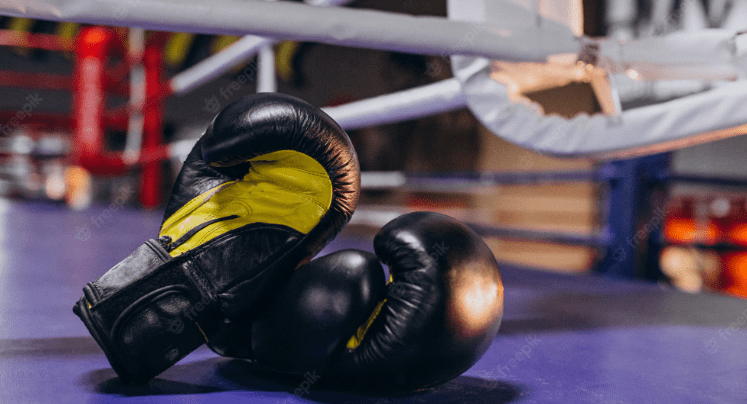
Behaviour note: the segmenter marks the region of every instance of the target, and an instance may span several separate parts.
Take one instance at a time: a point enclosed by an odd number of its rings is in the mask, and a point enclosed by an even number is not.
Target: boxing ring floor
[[[0,403],[182,402],[187,403],[253,402],[268,403],[552,403],[747,403],[747,301],[713,294],[691,295],[654,285],[592,276],[562,275],[507,266],[501,267],[505,286],[505,317],[498,337],[484,357],[466,373],[438,389],[402,397],[374,397],[315,390],[312,382],[309,390],[264,380],[246,372],[244,362],[218,357],[203,346],[146,386],[121,385],[98,346],[71,310],[84,285],[100,275],[157,232],[162,213],[125,209],[115,205],[95,207],[83,212],[72,212],[61,206],[38,203],[0,202]],[[325,250],[345,248],[371,249],[369,240],[346,231]]]

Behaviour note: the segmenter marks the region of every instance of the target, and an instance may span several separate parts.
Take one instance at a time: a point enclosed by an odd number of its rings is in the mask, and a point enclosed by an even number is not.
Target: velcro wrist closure
[[[84,289],[84,295],[74,309],[106,354],[113,368],[124,382],[144,382],[158,375],[204,343],[209,336],[217,331],[219,311],[216,296],[209,283],[188,257],[171,258],[157,241],[149,240],[96,281],[88,284]]]

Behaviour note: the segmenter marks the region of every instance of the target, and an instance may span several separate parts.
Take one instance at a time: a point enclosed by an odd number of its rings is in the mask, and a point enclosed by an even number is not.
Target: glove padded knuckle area
[[[334,376],[353,389],[366,391],[377,390],[407,391],[437,386],[450,380],[467,370],[482,357],[493,341],[499,329],[503,312],[503,286],[497,262],[489,248],[478,234],[457,220],[441,214],[430,212],[414,212],[401,216],[385,225],[374,238],[374,251],[390,267],[391,281],[388,285],[385,305],[373,320],[358,344],[351,346],[337,358]]]
[[[216,117],[206,132],[202,150],[204,160],[214,167],[229,167],[242,164],[255,157],[281,150],[294,150],[309,155],[326,167],[335,167],[335,159],[349,157],[351,148],[348,137],[335,121],[320,109],[292,96],[268,93],[251,95],[226,106]]]
[[[303,175],[316,178],[303,184],[300,188],[307,197],[316,192],[306,189],[310,183],[330,183],[331,187],[331,202],[326,196],[321,204],[325,211],[321,219],[316,221],[308,233],[309,240],[308,253],[313,256],[347,223],[356,207],[360,192],[360,170],[357,156],[349,138],[343,129],[322,110],[294,97],[275,93],[262,93],[246,97],[229,105],[217,115],[200,142],[201,155],[204,162],[216,171],[235,179],[242,178],[266,156],[279,152],[291,151],[313,160],[322,170],[297,164],[292,159],[287,161],[292,163],[296,170],[292,177]],[[277,184],[290,185],[297,192],[299,187],[287,178]],[[322,171],[325,178],[317,177]]]
[[[223,183],[197,196],[186,203],[164,221],[159,236],[177,240],[188,239],[169,250],[169,254],[175,256],[194,249],[219,236],[251,224],[262,223],[289,227],[303,234],[308,234],[329,211],[333,198],[332,184],[323,167],[316,161],[305,155],[294,151],[284,150],[252,159],[250,169],[241,179]],[[198,233],[191,235],[192,229],[199,229]]]

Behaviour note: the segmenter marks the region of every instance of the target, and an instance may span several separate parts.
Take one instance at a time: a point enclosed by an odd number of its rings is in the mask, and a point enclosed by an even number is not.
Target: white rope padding
[[[237,35],[251,34],[270,37],[430,55],[452,56],[452,66],[464,96],[456,95],[454,83],[435,85],[331,109],[349,127],[391,122],[451,108],[466,103],[482,123],[499,136],[530,149],[545,153],[566,156],[624,157],[667,150],[745,133],[747,121],[747,84],[740,80],[703,92],[660,104],[624,111],[616,116],[582,115],[572,119],[543,115],[535,106],[512,103],[505,85],[492,79],[489,60],[544,62],[559,54],[571,54],[606,70],[652,79],[732,79],[744,77],[746,37],[723,30],[704,31],[629,42],[617,42],[575,37],[568,26],[514,7],[517,16],[530,16],[534,24],[521,24],[502,13],[489,19],[480,7],[481,0],[468,0],[478,18],[453,20],[435,17],[421,17],[361,9],[323,8],[288,2],[221,0],[206,2],[202,0],[141,0],[125,2],[117,0],[36,0],[31,3],[17,0],[0,0],[0,15],[97,24],[138,26],[147,29]],[[397,116],[386,102],[402,107],[408,105],[407,112]],[[446,94],[451,104],[434,101]],[[366,118],[369,112],[377,118]]]
[[[203,60],[191,67],[176,75],[170,81],[171,90],[176,94],[180,94],[188,92],[213,79],[244,62],[253,56],[264,46],[270,45],[276,42],[271,39],[250,35],[244,37],[212,56]]]
[[[242,35],[250,34],[259,36],[419,54],[448,56],[452,54],[475,55],[507,60],[544,61],[551,53],[578,53],[581,43],[566,26],[547,20],[547,30],[537,30],[532,27],[509,30],[490,25],[449,20],[441,17],[417,16],[372,10],[314,6],[284,1],[280,2],[230,0],[142,0],[132,1],[112,0],[35,0],[32,8],[20,0],[0,0],[0,15],[118,26],[123,25],[137,26],[154,30],[211,34]]]
[[[455,110],[466,106],[466,100],[462,92],[459,81],[452,78],[424,86],[379,96],[338,106],[323,108],[343,129],[349,130],[403,121]]]

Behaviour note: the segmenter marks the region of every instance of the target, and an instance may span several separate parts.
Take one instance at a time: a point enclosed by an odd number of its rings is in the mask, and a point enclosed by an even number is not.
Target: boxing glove
[[[252,343],[256,359],[261,365],[279,372],[303,374],[307,371],[321,371],[328,358],[356,332],[360,325],[365,323],[385,296],[386,290],[385,272],[378,258],[372,253],[356,250],[342,250],[314,260],[296,270],[291,278],[276,295],[270,299],[270,304],[253,323],[253,332],[240,343]]]
[[[302,375],[308,372],[320,374],[320,385],[337,389],[381,393],[400,393],[437,386],[458,376],[478,361],[494,340],[501,322],[503,310],[503,286],[496,260],[483,240],[467,226],[448,216],[429,212],[416,212],[399,217],[382,228],[374,238],[375,256],[365,252],[344,251],[323,257],[297,269],[292,277],[271,301],[269,308],[253,321],[250,335],[236,335],[236,344],[251,342],[253,359],[261,368],[273,373]],[[390,282],[384,286],[384,272],[378,260],[389,266]]]
[[[257,94],[232,103],[219,113],[189,154],[178,176],[165,211],[158,239],[147,241],[97,280],[87,285],[74,310],[103,350],[116,373],[124,382],[144,382],[156,376],[221,331],[221,327],[236,317],[251,318],[257,305],[301,263],[313,257],[349,220],[359,197],[360,175],[356,154],[345,132],[322,111],[298,99],[277,94]]]

